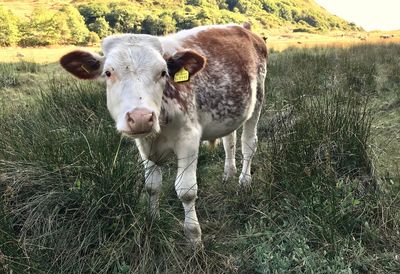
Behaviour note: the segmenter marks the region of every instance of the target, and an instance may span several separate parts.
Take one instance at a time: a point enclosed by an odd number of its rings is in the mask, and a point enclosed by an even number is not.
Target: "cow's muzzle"
[[[130,130],[129,134],[136,135],[142,134],[146,134],[151,132],[153,128],[155,117],[155,116],[154,112],[144,108],[137,108],[127,113],[126,116],[127,123]]]

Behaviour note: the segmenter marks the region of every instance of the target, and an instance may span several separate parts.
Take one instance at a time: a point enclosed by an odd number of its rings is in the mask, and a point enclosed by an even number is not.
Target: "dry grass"
[[[69,0],[59,0],[55,1],[53,0],[49,1],[43,0],[30,0],[18,1],[8,0],[4,0],[0,2],[1,6],[2,5],[8,9],[12,10],[12,12],[16,15],[20,17],[26,17],[32,14],[32,12],[35,8],[39,8],[54,9],[52,10],[58,9],[64,4],[70,3],[73,1]]]
[[[269,36],[267,43],[270,49],[282,51],[290,47],[301,48],[326,47],[348,47],[358,45],[397,43],[400,43],[400,31],[394,31],[390,32],[356,32],[352,33],[334,32],[325,35],[317,34],[303,33],[273,34]],[[380,36],[389,36],[389,38],[383,38]]]
[[[97,51],[100,49],[97,47],[88,47],[66,46],[54,46],[52,47],[42,47],[28,48],[14,47],[0,48],[0,54],[1,62],[6,63],[12,63],[19,62],[22,60],[24,60],[41,64],[46,64],[56,62],[60,59],[61,56],[73,50],[80,49],[93,51]]]
[[[267,43],[270,50],[281,51],[291,47],[298,48],[312,48],[317,46],[328,47],[348,47],[357,45],[400,43],[400,32],[389,32],[353,33],[347,34],[339,32],[325,35],[304,33],[292,33],[284,35],[277,35],[272,30],[272,34],[268,36]],[[2,62],[18,62],[22,60],[43,64],[57,62],[62,55],[72,50],[79,49],[94,51],[99,51],[100,47],[54,46],[49,47],[44,47],[28,48],[14,47],[0,48],[0,56]],[[391,36],[386,39],[380,37],[386,35]],[[24,56],[21,59],[20,55]]]

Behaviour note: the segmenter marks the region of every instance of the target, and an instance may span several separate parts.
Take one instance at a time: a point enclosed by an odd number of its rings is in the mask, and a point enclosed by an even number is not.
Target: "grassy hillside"
[[[221,147],[214,151],[201,149],[198,168],[199,196],[197,207],[204,237],[204,250],[194,251],[186,245],[181,226],[182,208],[174,191],[175,164],[170,163],[163,169],[165,178],[161,200],[161,219],[153,222],[148,216],[148,201],[143,189],[143,173],[137,150],[131,140],[119,138],[106,108],[104,86],[98,83],[77,81],[61,71],[57,64],[39,65],[32,63],[0,64],[0,196],[0,272],[29,273],[318,273],[396,273],[400,267],[398,252],[400,245],[400,165],[399,64],[400,46],[396,44],[359,46],[347,48],[294,49],[271,53],[268,72],[267,97],[259,128],[259,147],[254,162],[253,188],[247,192],[237,191],[237,179],[224,185],[221,181],[224,155]],[[289,109],[291,116],[284,118],[279,115]]]
[[[195,0],[177,1],[167,0],[153,1],[149,0],[115,1],[71,1],[67,0],[57,1],[51,1],[33,0],[29,1],[5,1],[0,4],[5,7],[21,18],[30,17],[36,9],[44,9],[48,11],[56,11],[66,4],[70,4],[76,7],[84,5],[94,5],[103,6],[119,5],[133,7],[139,17],[145,17],[149,15],[156,15],[162,17],[167,14],[172,15],[173,13],[188,17],[184,20],[190,20],[197,24],[203,24],[231,22],[241,23],[248,21],[252,23],[257,31],[261,33],[265,33],[271,29],[279,29],[287,31],[292,31],[323,32],[331,30],[360,30],[357,26],[329,13],[324,9],[311,0],[216,0]],[[173,20],[179,20],[176,16]]]

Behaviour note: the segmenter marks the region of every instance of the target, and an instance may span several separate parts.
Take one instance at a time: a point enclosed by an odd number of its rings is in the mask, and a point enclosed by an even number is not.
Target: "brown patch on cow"
[[[245,76],[249,76],[249,73],[255,75],[259,63],[264,61],[265,62],[267,58],[267,49],[264,40],[247,29],[239,26],[230,26],[225,28],[213,28],[200,32],[195,36],[185,41],[184,46],[187,48],[199,48],[207,50],[207,56],[211,56],[213,60],[218,59],[223,59],[223,62],[229,67],[237,67],[241,68],[239,72]]]
[[[190,82],[184,83],[175,83],[172,79],[168,79],[170,80],[167,80],[167,84],[163,92],[163,100],[166,104],[167,102],[165,98],[176,100],[182,111],[187,112],[191,101],[191,87]]]
[[[96,58],[92,53],[83,51],[77,50],[69,53],[61,57],[60,62],[61,66],[66,70],[75,76],[81,79],[92,79],[98,77],[101,73],[102,65],[100,60]]]
[[[189,106],[192,101],[193,97],[191,82],[183,82],[177,83],[172,80],[176,72],[178,72],[181,68],[185,68],[189,73],[190,77],[194,76],[197,73],[203,69],[206,63],[206,58],[202,56],[196,52],[191,50],[186,50],[178,52],[172,56],[168,56],[164,55],[165,60],[166,59],[168,67],[168,73],[170,77],[167,82],[166,87],[163,92],[163,100],[166,104],[166,98],[172,99],[176,100],[182,111],[188,112]]]
[[[257,80],[261,67],[265,66],[267,59],[267,49],[263,40],[252,32],[240,26],[230,26],[223,28],[212,28],[202,31],[182,42],[185,48],[196,50],[207,57],[208,61],[204,69],[193,81],[193,87],[196,88],[196,100],[199,108],[207,112],[210,111],[213,119],[217,120],[236,117],[247,110],[251,97],[251,82]]]

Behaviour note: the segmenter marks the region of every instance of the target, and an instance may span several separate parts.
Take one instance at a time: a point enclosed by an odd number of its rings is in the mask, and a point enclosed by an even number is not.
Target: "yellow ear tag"
[[[180,82],[185,82],[189,80],[189,73],[183,66],[179,71],[175,73],[174,77],[174,81],[179,83]]]

